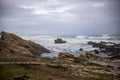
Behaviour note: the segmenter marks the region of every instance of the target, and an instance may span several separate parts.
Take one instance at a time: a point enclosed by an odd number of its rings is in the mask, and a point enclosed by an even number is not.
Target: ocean
[[[45,57],[58,57],[59,52],[68,52],[75,55],[76,56],[81,55],[79,54],[83,54],[87,51],[99,50],[97,49],[99,48],[94,48],[90,45],[86,44],[90,41],[97,42],[103,41],[105,42],[109,42],[120,43],[120,36],[116,35],[112,36],[114,35],[101,35],[97,36],[99,35],[95,36],[97,35],[93,36],[53,36],[39,35],[35,36],[37,35],[24,35],[26,36],[21,36],[23,39],[30,40],[35,42],[45,47],[51,51],[51,53],[44,53],[40,56]],[[63,44],[56,44],[55,45],[54,40],[58,38],[60,38],[65,41],[67,42]],[[78,50],[81,48],[84,50],[82,51]],[[106,57],[104,56],[107,56],[103,54],[102,56]]]

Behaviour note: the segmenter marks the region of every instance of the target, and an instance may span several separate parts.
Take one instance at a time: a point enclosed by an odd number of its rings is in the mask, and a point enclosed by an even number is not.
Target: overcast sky
[[[90,35],[109,34],[120,34],[119,27],[120,29],[120,0],[0,0],[0,30],[3,30],[20,34],[35,34],[54,35]]]

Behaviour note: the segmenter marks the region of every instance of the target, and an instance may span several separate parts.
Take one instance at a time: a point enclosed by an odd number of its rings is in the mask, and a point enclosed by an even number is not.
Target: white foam
[[[83,39],[88,38],[88,36],[76,36],[76,38],[77,38],[80,39],[78,38]]]
[[[56,44],[55,45],[54,40],[58,38],[57,37],[53,37],[43,36],[23,36],[22,38],[29,40],[31,40],[40,44],[44,46],[50,50],[51,51],[53,52],[50,54],[45,54],[42,56],[51,56],[56,57],[57,56],[59,52],[63,51],[73,53],[71,54],[79,55],[80,53],[84,53],[78,50],[81,48],[83,48],[84,51],[90,51],[96,49],[94,48],[90,45],[87,45],[88,40],[89,41],[98,42],[102,41],[107,42],[111,42],[120,43],[120,40],[109,40],[101,38],[101,35],[99,39],[99,37],[89,38],[81,38],[67,37],[62,37],[63,40],[68,42],[64,44]]]

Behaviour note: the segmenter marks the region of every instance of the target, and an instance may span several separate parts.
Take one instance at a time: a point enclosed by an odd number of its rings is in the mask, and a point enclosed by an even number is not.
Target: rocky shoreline
[[[3,31],[1,32],[0,45],[0,52],[7,55],[3,55],[8,57],[10,57],[8,56],[16,55],[20,55],[23,56],[21,55],[25,56],[23,55],[30,56],[39,56],[43,53],[50,53],[50,51],[44,47],[39,44],[35,43],[34,42],[25,40],[21,38],[14,34],[10,33],[8,33]]]
[[[105,42],[101,41],[101,42],[96,43],[98,42],[88,42],[88,45],[91,45],[96,48],[99,48],[99,52],[98,50],[93,51],[98,54],[101,53],[107,54],[109,59],[120,59],[120,43],[117,44],[112,42]]]
[[[68,52],[60,52],[58,56],[59,57],[52,57],[54,58],[46,57],[41,57],[40,55],[43,53],[49,53],[50,55],[50,50],[47,49],[39,44],[33,43],[35,42],[25,40],[21,38],[14,34],[2,31],[1,33],[0,44],[0,80],[119,80],[120,78],[120,62],[119,57],[120,53],[120,44],[113,43],[109,42],[98,42],[100,43],[92,42],[88,42],[88,44],[93,46],[94,47],[99,48],[99,50],[94,50],[94,52],[91,52],[89,51],[84,54],[85,55],[81,54],[79,56],[75,56],[72,54]],[[100,53],[104,53],[109,55],[109,58],[106,58],[95,55],[98,54],[102,54]],[[84,49],[80,48],[80,51]]]

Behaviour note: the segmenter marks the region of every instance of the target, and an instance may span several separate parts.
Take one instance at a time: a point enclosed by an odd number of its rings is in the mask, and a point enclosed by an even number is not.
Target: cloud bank
[[[21,34],[37,34],[56,35],[85,35],[108,34],[120,34],[119,32],[120,22],[119,24],[120,18],[120,11],[119,13],[120,5],[120,0],[0,0],[0,30],[4,30]]]

